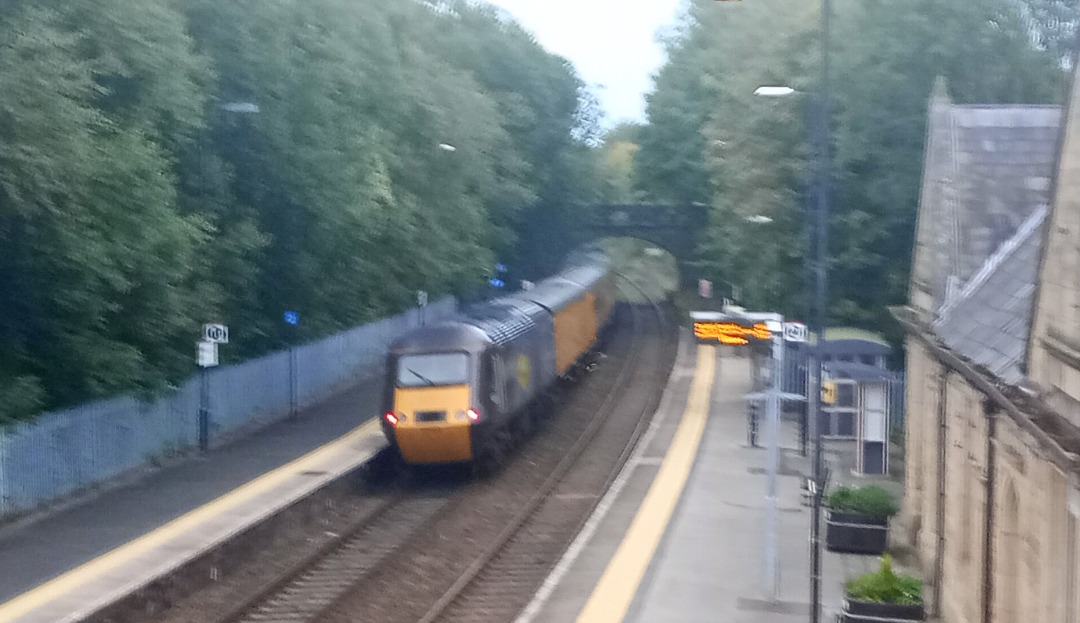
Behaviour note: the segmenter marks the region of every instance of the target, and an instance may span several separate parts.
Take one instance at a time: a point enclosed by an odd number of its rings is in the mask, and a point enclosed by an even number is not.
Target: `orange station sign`
[[[694,333],[696,338],[701,341],[715,341],[725,345],[748,345],[751,340],[760,340],[767,341],[771,339],[771,332],[763,321],[750,326],[728,321],[694,321]]]

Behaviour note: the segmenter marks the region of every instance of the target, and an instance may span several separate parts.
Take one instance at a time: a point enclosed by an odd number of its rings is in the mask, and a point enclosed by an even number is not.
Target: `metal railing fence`
[[[197,373],[171,393],[148,402],[129,395],[98,401],[65,410],[43,414],[32,421],[0,429],[0,519],[24,512],[84,488],[97,484],[176,452],[192,448],[198,441],[199,378]],[[348,330],[296,348],[296,408],[308,407],[358,382],[361,378],[381,372],[386,348],[393,339],[420,323],[420,310],[411,309],[402,314]],[[251,424],[272,421],[287,416],[290,408],[289,352],[283,351],[235,365],[207,370],[210,395],[210,441]],[[426,306],[426,322],[436,321],[455,312],[456,300],[452,296]]]

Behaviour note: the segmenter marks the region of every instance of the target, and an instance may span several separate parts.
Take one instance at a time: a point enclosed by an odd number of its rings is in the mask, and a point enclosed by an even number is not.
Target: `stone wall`
[[[1072,623],[1080,620],[1080,486],[1041,451],[1042,443],[960,373],[942,364],[918,339],[908,339],[907,483],[902,514],[895,533],[896,545],[913,547],[927,581],[926,596],[940,595],[939,612],[946,623],[974,623],[984,621],[986,599],[990,599],[990,623],[1019,623],[1029,621]],[[940,591],[931,588],[940,581]]]

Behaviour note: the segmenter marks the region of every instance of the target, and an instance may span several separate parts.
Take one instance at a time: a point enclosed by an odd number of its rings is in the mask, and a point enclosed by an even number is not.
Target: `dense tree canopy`
[[[583,207],[598,201],[710,204],[702,271],[726,288],[739,287],[745,303],[798,316],[805,311],[803,271],[809,183],[807,132],[820,55],[818,2],[687,0],[683,25],[666,40],[668,58],[647,101],[648,124],[618,126],[599,136],[597,105],[566,60],[545,52],[528,33],[496,10],[468,0],[12,0],[0,6],[0,335],[0,422],[132,389],[162,390],[193,371],[193,342],[203,321],[227,321],[234,339],[221,356],[231,362],[399,311],[421,287],[436,295],[474,290],[497,260],[524,278],[540,276],[566,251]],[[944,76],[954,100],[963,103],[1061,102],[1080,0],[834,0],[830,275],[832,320],[876,329],[888,328],[886,306],[904,298],[921,168],[927,101],[935,77]],[[779,100],[754,97],[755,87],[788,84],[799,93]],[[289,335],[280,315],[288,308],[302,312],[301,331]]]
[[[591,105],[575,72],[565,60],[546,53],[524,30],[494,10],[468,2],[409,2],[398,0],[36,0],[13,0],[0,9],[0,352],[0,421],[131,389],[160,390],[193,371],[193,342],[203,321],[222,320],[232,327],[233,342],[221,355],[231,361],[394,313],[410,303],[420,287],[437,295],[473,287],[495,261],[514,257],[528,240],[530,222],[580,203],[598,191],[587,138],[596,134]],[[304,321],[299,335],[287,335],[280,319],[285,309],[298,309]]]
[[[642,194],[635,186],[635,156],[639,150],[643,126],[631,123],[622,123],[605,132],[597,154],[601,185],[600,189],[601,197],[606,203],[619,204],[628,204],[639,203],[642,199]]]
[[[928,99],[936,77],[942,76],[957,103],[1060,103],[1064,92],[1063,62],[1071,46],[1077,6],[1076,0],[920,0],[911,3],[880,0],[833,0],[830,142],[832,157],[829,263],[831,321],[892,332],[886,305],[901,303],[905,297],[920,179]],[[805,227],[812,180],[807,142],[820,69],[820,3],[791,0],[757,0],[739,3],[692,0],[680,30],[667,44],[669,61],[658,73],[635,161],[638,190],[655,200],[708,202],[712,207],[712,224],[702,252],[706,274],[729,287],[737,286],[747,304],[802,316],[807,310],[804,283]],[[789,85],[798,91],[787,98],[754,97],[756,86]]]

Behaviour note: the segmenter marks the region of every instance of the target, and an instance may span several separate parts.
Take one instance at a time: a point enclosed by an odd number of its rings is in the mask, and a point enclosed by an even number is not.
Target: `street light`
[[[197,415],[198,441],[200,452],[205,454],[208,450],[209,442],[209,431],[211,418],[210,407],[210,396],[209,379],[207,371],[209,365],[217,366],[215,353],[213,363],[208,365],[199,364],[199,407]],[[256,104],[248,102],[230,102],[219,106],[220,110],[227,112],[240,113],[259,113],[259,108]],[[202,144],[200,140],[197,153],[200,176],[200,183],[204,188],[206,184],[206,166],[205,157],[202,150]]]
[[[806,253],[804,258],[807,301],[806,315],[812,319],[816,316],[812,301],[813,296],[810,292],[811,273],[813,272],[813,251],[811,247],[814,243],[814,234],[816,230],[815,219],[811,218],[806,221],[805,236]],[[810,420],[813,416],[810,407],[810,388],[808,382],[806,403],[808,407],[800,424],[800,452],[801,456],[807,456],[807,447],[813,426]],[[805,92],[786,86],[760,86],[754,90],[754,96],[773,98],[784,98],[795,95],[803,96]],[[816,126],[810,106],[805,106],[804,117],[808,126],[812,129]],[[813,365],[813,353],[808,350],[807,355],[807,370],[808,376]],[[815,158],[814,163],[815,167],[819,164]],[[816,155],[816,148],[812,153],[812,157]],[[816,140],[811,143],[816,147]]]
[[[829,96],[831,0],[822,0],[821,34],[822,40],[821,76],[817,94],[818,104],[813,118],[816,210],[814,221],[815,241],[813,273],[817,279],[812,318],[812,330],[815,336],[814,345],[808,351],[807,416],[813,442],[812,476],[815,487],[813,498],[813,514],[811,526],[811,623],[819,623],[821,614],[821,550],[820,523],[825,483],[823,477],[821,428],[818,416],[818,404],[820,399],[821,357],[827,313],[826,302],[827,280],[828,201],[830,176],[829,127]],[[755,90],[755,95],[767,97],[783,97],[797,92],[789,87],[762,86]]]
[[[260,108],[257,104],[249,102],[232,102],[221,105],[221,109],[227,112],[254,114],[260,112]]]
[[[787,86],[760,86],[754,91],[754,95],[766,97],[784,97],[796,93],[796,90]]]
[[[770,382],[767,399],[766,433],[768,454],[767,466],[766,527],[765,550],[766,566],[765,570],[767,593],[773,601],[779,601],[779,580],[780,570],[778,558],[779,552],[778,542],[779,538],[778,474],[779,470],[779,428],[780,420],[784,348],[784,336],[782,320],[767,320],[766,324],[769,329],[772,349]]]

